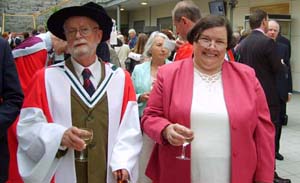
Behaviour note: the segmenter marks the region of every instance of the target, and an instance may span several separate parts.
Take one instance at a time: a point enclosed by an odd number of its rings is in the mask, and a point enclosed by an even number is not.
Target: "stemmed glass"
[[[81,134],[80,137],[85,142],[86,146],[90,144],[92,142],[93,138],[93,129],[89,128],[80,128],[81,130],[85,130],[86,132]],[[79,156],[76,157],[76,161],[83,162],[87,162],[87,152],[88,154],[86,147],[84,150],[80,151]]]
[[[181,155],[176,157],[177,159],[184,160],[190,160],[190,158],[186,157],[186,152],[185,151],[186,147],[190,144],[193,139],[194,138],[186,138],[183,144],[182,145],[182,150]]]

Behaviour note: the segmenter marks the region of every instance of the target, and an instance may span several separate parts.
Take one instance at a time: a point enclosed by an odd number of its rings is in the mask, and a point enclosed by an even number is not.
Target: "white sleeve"
[[[142,141],[142,137],[139,119],[138,114],[138,109],[136,101],[130,101],[127,105],[126,110],[123,117],[119,128],[118,133],[116,140],[116,144],[114,146],[110,163],[113,172],[114,171],[120,169],[126,169],[129,173],[130,178],[133,183],[137,181],[138,175],[138,164],[139,154],[141,150],[143,142]]]
[[[45,33],[38,34],[37,37],[41,38],[44,42],[47,50],[48,52],[52,49],[52,45],[51,34],[49,31]]]
[[[48,123],[46,118],[42,110],[39,108],[30,107],[32,108],[25,108],[21,110],[20,117],[17,127],[17,135],[19,143],[17,154],[18,165],[20,174],[23,179],[25,183],[31,183],[35,182],[44,183],[49,183],[57,168],[61,159],[54,158],[60,146],[61,141],[63,134],[66,129],[64,126],[58,124],[52,123]]]

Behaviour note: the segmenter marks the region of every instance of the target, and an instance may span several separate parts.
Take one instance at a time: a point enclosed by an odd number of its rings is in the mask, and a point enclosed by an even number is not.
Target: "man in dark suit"
[[[277,35],[276,41],[281,43],[287,46],[288,48],[289,58],[290,60],[291,52],[291,44],[289,40],[290,39],[288,39],[281,35],[280,26],[279,24],[279,30],[278,37]]]
[[[279,23],[274,20],[270,20],[268,25],[268,29],[267,36],[276,41],[276,48],[277,52],[280,56],[281,62],[284,68],[283,72],[279,73],[277,77],[277,88],[279,93],[280,101],[280,110],[278,123],[276,123],[277,127],[276,126],[275,147],[275,156],[277,160],[282,160],[285,158],[279,153],[280,141],[281,134],[282,128],[282,126],[286,120],[286,102],[287,102],[291,99],[292,87],[292,80],[291,75],[289,55],[289,51],[287,46],[277,41],[276,40],[277,37],[279,32]]]
[[[275,126],[278,121],[280,108],[279,101],[279,96],[276,87],[276,78],[277,74],[281,72],[283,68],[278,55],[276,52],[276,46],[275,41],[265,35],[268,30],[268,15],[264,10],[257,9],[250,15],[249,19],[249,23],[252,31],[238,46],[237,50],[240,55],[240,62],[247,64],[255,70],[257,78],[258,78],[264,90],[267,100],[270,112],[270,116]],[[274,176],[274,183],[289,183],[292,182],[288,179],[284,179],[279,177],[275,171]]]
[[[9,157],[7,139],[7,131],[8,127],[12,124],[18,115],[23,101],[23,95],[18,78],[10,47],[7,41],[1,38],[0,39],[0,98],[0,183],[6,182],[8,174],[8,169]]]
[[[276,43],[277,42],[281,43],[287,46],[288,48],[288,52],[289,56],[288,60],[290,60],[291,54],[291,45],[290,40],[285,37],[281,35],[280,26],[279,24],[279,31],[278,35],[276,39]],[[283,125],[287,125],[288,121],[288,116],[286,113],[284,117]],[[292,71],[288,72],[289,76],[289,78],[293,78],[292,77],[291,72]],[[291,97],[292,93],[289,93],[289,97]],[[290,83],[290,86],[292,86],[292,83]],[[289,80],[292,81],[291,79]]]

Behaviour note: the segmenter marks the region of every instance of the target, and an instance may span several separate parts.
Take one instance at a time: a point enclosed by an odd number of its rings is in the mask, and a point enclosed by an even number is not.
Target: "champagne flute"
[[[176,157],[177,159],[184,160],[190,160],[190,158],[186,157],[185,153],[186,154],[185,150],[187,145],[188,146],[190,144],[193,139],[194,138],[186,138],[183,144],[182,145],[182,150],[181,155]]]
[[[80,128],[78,129],[85,130],[86,132],[81,134],[80,137],[83,141],[84,140],[86,146],[90,144],[92,142],[93,138],[93,129],[89,128]],[[85,148],[84,150],[80,151],[79,156],[76,157],[76,161],[82,162],[86,162],[88,161],[87,158],[87,149]]]

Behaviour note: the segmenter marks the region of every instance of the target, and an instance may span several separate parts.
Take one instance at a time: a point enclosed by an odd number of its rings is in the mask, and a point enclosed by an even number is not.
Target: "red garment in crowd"
[[[176,54],[174,60],[175,61],[177,61],[185,59],[192,56],[193,52],[193,45],[191,45],[191,44],[187,42],[187,43],[184,44],[177,49]]]
[[[14,57],[17,70],[21,86],[25,97],[26,95],[27,87],[31,80],[34,74],[39,70],[45,67],[47,62],[48,56],[46,46],[44,42],[41,38],[37,37],[30,37],[23,42],[17,47],[12,52]],[[18,169],[17,160],[17,155],[16,157],[17,152],[18,142],[16,136],[16,129],[18,117],[10,127],[7,134],[8,138],[8,144],[10,156],[9,169],[9,174],[7,183],[24,183],[20,176]]]
[[[234,54],[232,49],[229,49],[227,52],[228,61],[234,62],[235,60]]]
[[[15,57],[15,62],[18,73],[19,78],[23,91],[26,91],[28,85],[35,72],[45,67],[47,58],[47,50],[43,49],[35,53],[28,55],[16,58]]]

